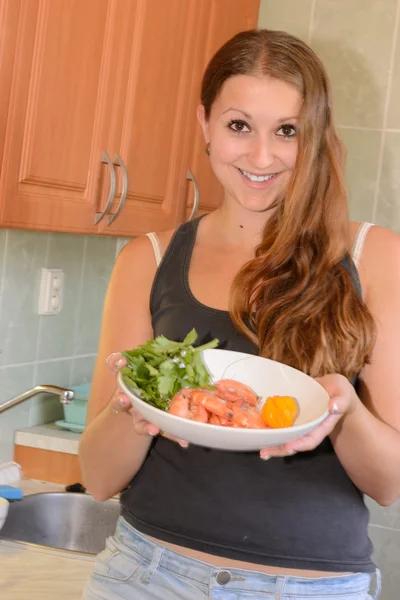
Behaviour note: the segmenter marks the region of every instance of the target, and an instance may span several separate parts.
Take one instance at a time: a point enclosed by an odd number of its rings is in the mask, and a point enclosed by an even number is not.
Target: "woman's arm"
[[[92,495],[99,500],[104,500],[119,492],[130,482],[141,466],[148,452],[152,438],[142,425],[142,435],[136,433],[132,416],[127,411],[115,412],[112,408],[118,405],[119,390],[116,390],[115,374],[108,369],[106,359],[111,353],[133,348],[153,337],[149,304],[150,292],[156,269],[153,251],[148,238],[137,238],[124,247],[117,259],[110,282],[105,303],[99,349],[91,387],[88,410],[88,424],[81,438],[79,449],[79,455],[84,484]],[[140,431],[140,425],[135,428]]]
[[[335,451],[352,480],[360,489],[383,505],[392,504],[400,495],[400,297],[400,237],[389,230],[374,226],[368,234],[359,268],[365,291],[365,300],[376,321],[378,333],[370,364],[365,366],[360,377],[359,401],[355,403],[355,410],[344,417],[331,435]]]
[[[374,226],[367,237],[359,270],[364,291],[365,300],[376,321],[378,333],[370,364],[365,366],[361,375],[359,397],[346,379],[339,375],[330,375],[319,379],[331,396],[330,409],[332,413],[322,424],[307,436],[279,447],[262,449],[261,456],[283,456],[292,451],[297,452],[311,450],[318,446],[326,436],[330,436],[336,453],[349,476],[357,487],[383,505],[393,504],[400,496],[400,402],[397,395],[400,391],[400,237],[390,231]]]

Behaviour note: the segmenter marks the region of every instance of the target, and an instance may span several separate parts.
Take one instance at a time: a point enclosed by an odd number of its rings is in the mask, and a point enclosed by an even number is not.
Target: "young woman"
[[[205,71],[198,114],[213,169],[225,191],[224,203],[217,211],[152,238],[158,265],[149,239],[144,235],[128,244],[117,259],[107,297],[100,345],[89,406],[89,424],[79,444],[84,483],[95,498],[102,501],[121,491],[122,513],[116,531],[97,561],[84,598],[181,600],[263,598],[298,598],[362,600],[379,596],[379,573],[372,561],[363,493],[388,506],[400,496],[400,406],[395,397],[400,385],[400,280],[400,239],[392,231],[349,222],[343,180],[343,152],[332,123],[331,95],[326,73],[313,51],[300,40],[281,32],[263,30],[240,33],[218,50]],[[216,451],[170,440],[130,409],[105,361],[114,373],[124,363],[116,352],[134,347],[161,333],[179,341],[195,326],[202,343],[217,336],[224,348],[259,354],[291,365],[318,379],[331,395],[330,416],[313,433],[284,447],[264,449],[259,454]]]

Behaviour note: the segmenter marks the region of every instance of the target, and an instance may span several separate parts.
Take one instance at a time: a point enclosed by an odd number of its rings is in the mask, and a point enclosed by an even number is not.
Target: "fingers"
[[[161,435],[167,439],[168,439],[179,444],[182,448],[186,448],[189,446],[189,442],[180,438],[177,438],[168,434],[164,432],[161,432]]]
[[[274,457],[282,457],[280,458],[291,456],[295,454],[295,450],[286,448],[285,446],[277,446],[271,447],[264,448],[260,450],[260,458],[266,461]]]
[[[333,430],[342,417],[342,413],[338,413],[334,414],[330,414],[321,424],[308,434],[298,439],[280,446],[268,448],[264,448],[260,450],[260,457],[264,460],[273,457],[283,457],[290,456],[298,452],[309,451],[313,450],[322,443],[322,442]]]
[[[155,436],[159,435],[160,433],[160,428],[154,424],[148,423],[147,426],[147,431],[150,435]]]
[[[163,432],[160,432],[160,428],[155,425],[150,423],[143,418],[137,411],[132,408],[132,404],[127,396],[118,389],[115,396],[111,401],[111,405],[113,412],[118,413],[129,412],[133,418],[135,432],[141,435],[146,434],[153,436],[162,435],[168,439],[177,443],[183,448],[187,448],[189,443],[185,440],[171,436]],[[122,367],[127,365],[127,361],[120,353],[116,352],[109,355],[106,360],[107,365],[110,370],[115,373],[118,373]]]
[[[111,408],[114,413],[126,413],[130,411],[132,405],[128,397],[118,389],[113,396],[110,403]]]
[[[122,367],[127,365],[127,361],[121,354],[121,353],[116,352],[111,354],[106,358],[106,363],[108,367],[112,372],[117,373],[119,372]]]

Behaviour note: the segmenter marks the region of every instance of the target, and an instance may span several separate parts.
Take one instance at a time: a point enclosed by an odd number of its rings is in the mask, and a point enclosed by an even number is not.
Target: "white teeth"
[[[276,175],[276,173],[264,176],[257,176],[250,173],[244,170],[240,169],[239,169],[241,173],[249,179],[254,182],[262,182],[266,181],[270,179]]]

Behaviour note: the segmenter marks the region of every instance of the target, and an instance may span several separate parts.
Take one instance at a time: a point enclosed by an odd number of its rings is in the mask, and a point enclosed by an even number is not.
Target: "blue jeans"
[[[337,600],[371,600],[378,597],[380,589],[376,590],[375,595],[369,595],[372,575],[361,573],[343,576],[308,578],[268,575],[261,572],[230,568],[224,569],[215,567],[204,562],[184,556],[154,542],[131,527],[124,519],[120,518],[117,525],[116,534],[107,540],[106,548],[97,557],[93,573],[88,584],[82,600],[248,600],[252,599],[267,600],[326,600],[330,598]],[[379,571],[377,577],[378,589],[380,587]]]

